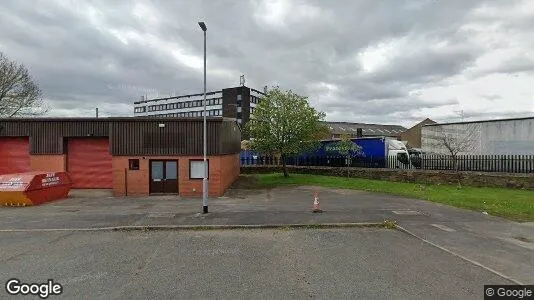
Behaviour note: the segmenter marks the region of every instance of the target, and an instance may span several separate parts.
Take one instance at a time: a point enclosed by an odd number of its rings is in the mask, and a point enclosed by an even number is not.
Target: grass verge
[[[456,186],[446,185],[426,185],[415,183],[391,182],[387,181],[315,175],[291,174],[288,179],[279,174],[256,174],[246,176],[247,185],[263,188],[285,185],[312,185],[325,187],[351,189],[387,193],[426,200],[478,211],[485,211],[490,214],[517,221],[534,221],[534,191],[513,189],[497,188],[464,187],[459,190]]]

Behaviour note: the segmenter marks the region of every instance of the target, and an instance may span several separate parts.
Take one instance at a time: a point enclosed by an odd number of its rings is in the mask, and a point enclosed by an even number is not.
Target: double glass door
[[[150,160],[150,193],[165,193],[174,194],[178,193],[178,174],[177,161],[173,160]]]

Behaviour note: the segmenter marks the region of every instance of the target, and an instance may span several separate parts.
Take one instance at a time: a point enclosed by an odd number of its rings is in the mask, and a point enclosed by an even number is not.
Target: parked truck
[[[362,137],[350,139],[351,141],[359,147],[362,151],[354,151],[350,153],[355,162],[362,161],[368,166],[377,167],[404,168],[410,165],[408,150],[403,142],[394,139],[383,137]],[[315,151],[302,154],[299,158],[304,159],[309,158],[314,156],[319,157],[338,157],[343,155],[338,146],[339,140],[325,140],[321,141],[321,146]]]
[[[354,151],[349,154],[352,158],[352,165],[357,166],[384,168],[406,168],[410,166],[410,160],[407,148],[403,142],[394,139],[383,137],[362,137],[350,139],[354,144],[358,145],[361,151]],[[343,165],[347,164],[338,146],[339,139],[333,139],[331,140],[322,140],[319,147],[316,150],[302,153],[298,155],[287,158],[287,164],[311,164],[330,165],[334,164]],[[258,152],[247,150],[242,150],[240,157],[244,165],[261,163],[262,155]]]

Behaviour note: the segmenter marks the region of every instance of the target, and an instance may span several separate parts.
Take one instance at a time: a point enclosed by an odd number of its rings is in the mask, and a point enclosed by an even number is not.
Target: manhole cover
[[[394,210],[392,211],[394,214],[401,215],[422,215],[422,213],[418,211],[412,210]]]

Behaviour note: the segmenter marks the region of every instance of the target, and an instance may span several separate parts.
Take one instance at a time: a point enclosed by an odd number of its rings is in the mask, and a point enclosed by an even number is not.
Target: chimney
[[[100,117],[99,116],[99,110],[97,107],[95,110],[96,114],[96,118]]]
[[[361,128],[357,128],[357,132],[356,135],[358,138],[363,137],[363,129]]]

